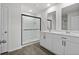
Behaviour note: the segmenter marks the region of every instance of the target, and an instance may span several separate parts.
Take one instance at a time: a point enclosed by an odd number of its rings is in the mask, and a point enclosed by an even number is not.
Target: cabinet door
[[[52,52],[52,42],[53,44],[52,39],[52,35],[50,33],[46,33],[44,32],[40,34],[42,35],[41,36],[40,45]]]
[[[2,53],[9,51],[8,50],[8,14],[7,16],[8,12],[8,6],[7,8],[6,4],[2,4],[2,6],[1,10],[2,14],[1,13],[2,17],[2,21],[1,26],[2,24],[1,28],[2,26],[2,32],[1,30],[2,34],[2,41],[4,42],[1,43],[2,47]]]
[[[66,41],[65,54],[68,55],[79,55],[79,38],[75,37],[70,37],[72,38],[68,41],[69,40]]]
[[[41,33],[41,37],[40,44],[41,45],[50,51],[56,54],[64,54],[64,46],[62,45],[64,41],[63,40],[61,36],[59,35],[54,34],[50,33]]]
[[[47,49],[47,42],[46,37],[46,33],[42,32],[41,33],[40,45]]]
[[[52,46],[51,49],[52,47],[51,51],[57,54],[62,54],[60,55],[64,54],[64,49],[63,42],[64,42],[61,36],[60,35],[52,34],[52,38],[51,43],[52,41],[51,46]]]
[[[46,42],[47,46],[46,46],[48,50],[52,52],[52,45],[53,47],[52,42],[53,44],[52,38],[52,34],[50,33],[46,33]]]

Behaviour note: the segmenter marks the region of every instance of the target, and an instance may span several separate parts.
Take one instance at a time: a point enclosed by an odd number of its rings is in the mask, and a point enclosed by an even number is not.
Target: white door
[[[7,34],[8,28],[7,27],[8,15],[8,8],[6,6],[2,5],[1,8],[1,29],[0,27],[1,31],[1,53],[7,52],[7,46],[8,46],[7,44],[8,40],[7,42],[8,37],[7,39]]]
[[[0,55],[1,53],[1,3],[0,5]]]

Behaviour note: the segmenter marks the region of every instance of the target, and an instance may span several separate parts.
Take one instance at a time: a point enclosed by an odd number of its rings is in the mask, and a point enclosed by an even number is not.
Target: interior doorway
[[[3,53],[8,52],[8,14],[7,16],[8,12],[8,8],[7,7],[3,5],[3,7],[1,4],[0,11],[1,16],[0,19],[0,54]]]

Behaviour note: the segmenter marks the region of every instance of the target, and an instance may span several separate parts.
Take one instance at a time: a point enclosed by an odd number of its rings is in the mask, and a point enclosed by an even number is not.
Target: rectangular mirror
[[[52,30],[56,30],[56,11],[50,13],[48,13],[47,18],[47,28],[50,32]]]
[[[75,31],[79,31],[79,3],[75,3],[75,4],[62,8],[62,30],[68,30]]]

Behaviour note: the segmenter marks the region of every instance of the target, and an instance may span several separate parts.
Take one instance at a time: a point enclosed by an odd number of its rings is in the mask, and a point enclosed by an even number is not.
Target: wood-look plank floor
[[[41,47],[39,43],[35,43],[37,44],[34,44],[24,47],[21,49],[11,52],[2,54],[3,55],[54,55],[54,54],[50,52],[42,47]]]

